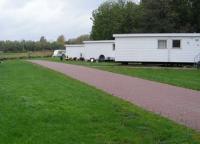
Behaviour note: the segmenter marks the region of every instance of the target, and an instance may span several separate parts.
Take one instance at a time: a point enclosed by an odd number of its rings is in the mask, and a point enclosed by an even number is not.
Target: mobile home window
[[[161,49],[166,49],[167,47],[167,40],[158,40],[158,48]]]
[[[113,51],[115,51],[115,44],[113,44]]]
[[[173,43],[173,48],[181,48],[181,40],[173,40],[173,42],[172,45]]]

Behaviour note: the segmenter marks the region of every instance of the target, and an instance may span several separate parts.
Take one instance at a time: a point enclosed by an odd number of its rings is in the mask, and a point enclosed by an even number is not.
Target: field
[[[81,65],[99,69],[116,73],[132,76],[144,79],[155,81],[168,84],[177,86],[191,89],[196,90],[200,90],[200,70],[189,68],[191,69],[183,68],[178,68],[150,67],[142,67],[128,66],[124,66],[117,63],[98,63],[82,62],[70,61],[66,61],[66,63],[71,64]],[[60,60],[59,59],[55,59],[49,58],[51,59],[46,59],[48,60],[60,62]]]
[[[0,64],[0,143],[5,144],[64,144],[62,143],[75,144],[79,143],[86,144],[133,144],[153,144],[158,143],[162,144],[187,143],[196,144],[200,143],[200,134],[192,130],[159,116],[143,110],[129,103],[75,80],[58,73],[27,62],[19,61],[7,61]]]
[[[35,52],[30,52],[16,53],[6,53],[0,52],[0,60],[3,59],[23,59],[33,57],[31,58],[37,57],[35,58],[42,57],[48,57],[52,56],[52,53],[54,52],[50,51],[39,51]]]

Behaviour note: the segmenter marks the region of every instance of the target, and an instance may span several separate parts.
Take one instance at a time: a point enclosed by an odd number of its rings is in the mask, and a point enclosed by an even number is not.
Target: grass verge
[[[0,60],[5,60],[20,59],[34,58],[45,57],[51,57],[53,53],[53,51],[49,51],[51,50],[47,51],[43,51],[27,52],[12,53],[10,52],[6,53],[0,52]]]

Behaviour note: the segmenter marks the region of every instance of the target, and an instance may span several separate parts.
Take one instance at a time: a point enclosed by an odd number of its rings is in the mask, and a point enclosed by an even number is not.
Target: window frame
[[[164,39],[159,39],[158,42],[158,49],[167,49],[168,47],[168,40]],[[162,42],[160,41],[165,42],[165,48],[163,48],[159,47],[159,42]]]
[[[182,40],[180,39],[173,39],[172,42],[172,49],[181,49],[182,47]],[[174,41],[180,41],[180,47],[174,47]]]
[[[113,46],[112,50],[115,51],[116,50],[116,46],[115,43],[111,46]]]

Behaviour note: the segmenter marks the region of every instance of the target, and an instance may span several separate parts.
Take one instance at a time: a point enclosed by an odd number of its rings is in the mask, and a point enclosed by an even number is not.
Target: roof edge
[[[113,37],[117,38],[122,37],[200,37],[200,33],[136,33],[138,34],[134,33],[136,34],[113,34]]]
[[[98,41],[83,41],[84,44],[91,43],[114,43],[116,41],[112,40],[100,40]]]
[[[75,44],[67,44],[69,45],[65,45],[65,47],[84,47],[84,44],[77,45]]]

